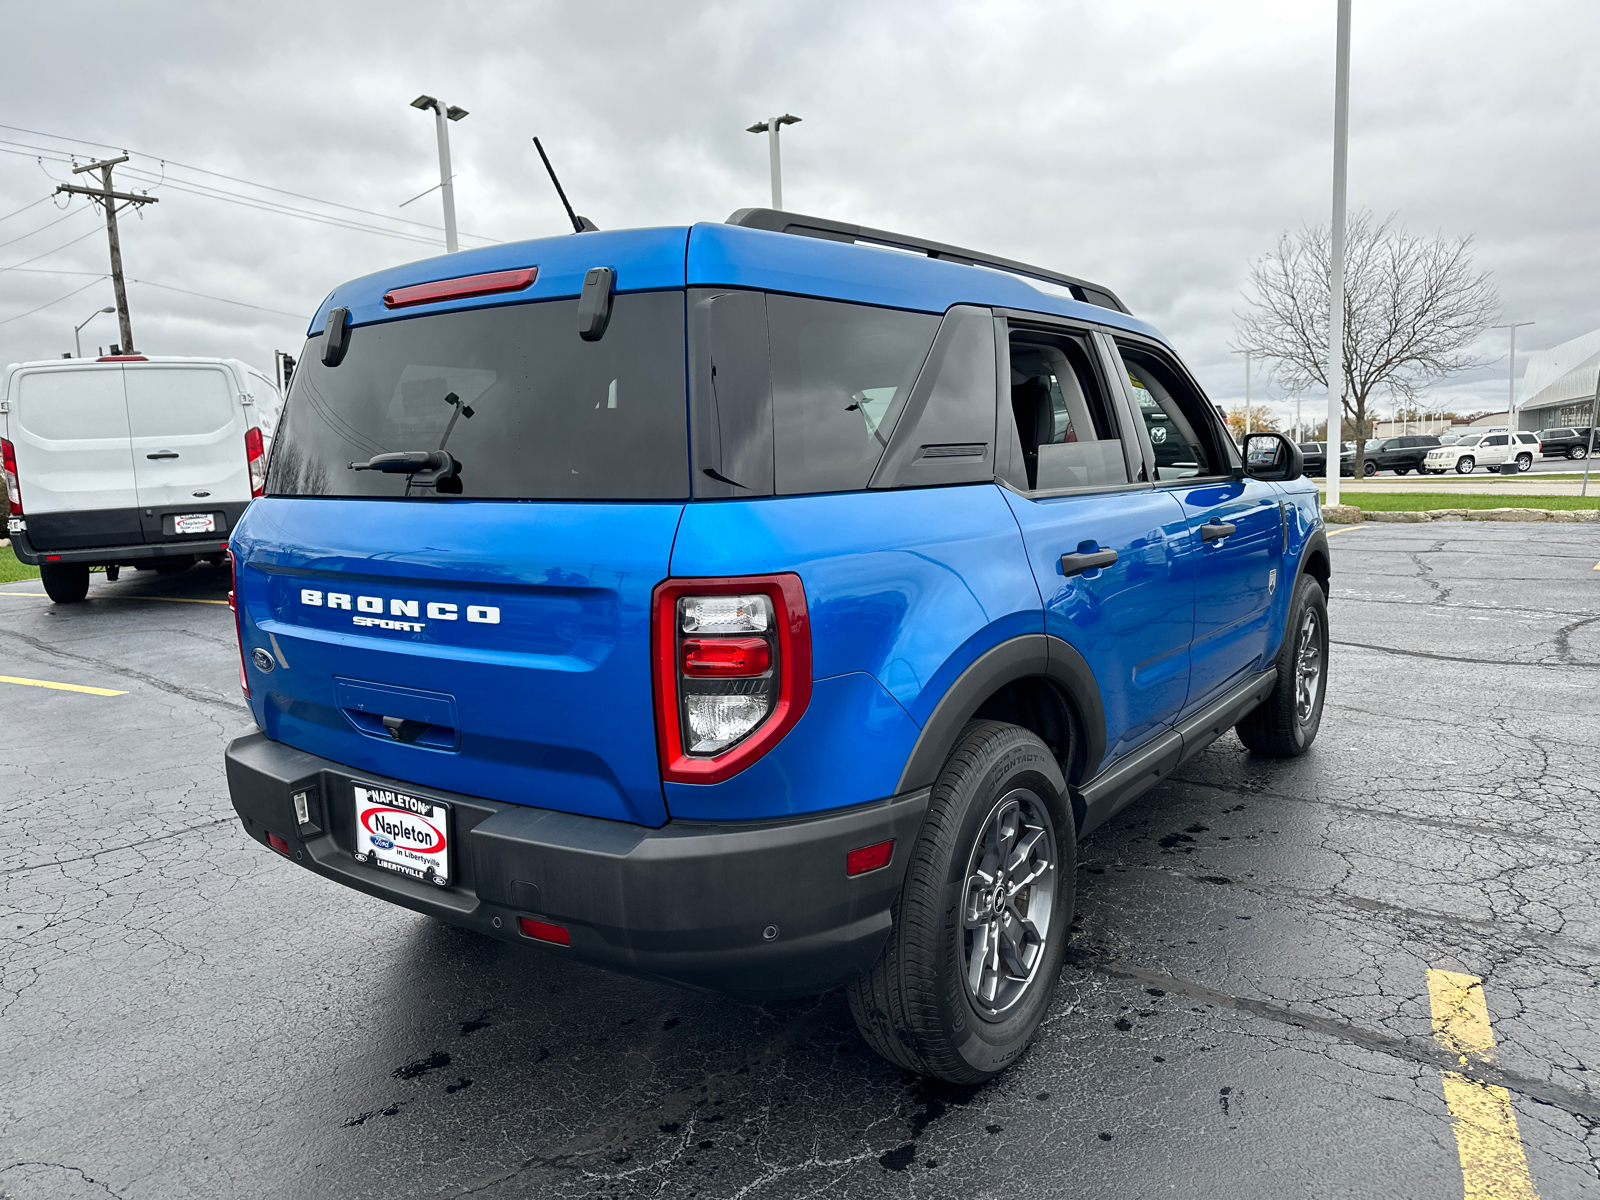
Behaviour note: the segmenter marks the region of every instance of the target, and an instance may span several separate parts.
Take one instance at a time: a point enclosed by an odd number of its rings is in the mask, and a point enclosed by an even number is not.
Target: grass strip
[[[1417,512],[1444,509],[1472,509],[1521,508],[1555,510],[1583,510],[1600,508],[1600,495],[1587,497],[1547,495],[1416,492],[1412,493],[1374,493],[1341,491],[1341,503],[1349,504],[1366,511],[1401,512]]]
[[[22,563],[17,559],[11,547],[8,545],[0,549],[0,583],[6,583],[29,580],[35,580],[39,578],[38,570]]]

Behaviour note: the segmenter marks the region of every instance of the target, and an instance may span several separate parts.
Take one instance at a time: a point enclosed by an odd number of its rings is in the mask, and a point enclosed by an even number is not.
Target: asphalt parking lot
[[[842,994],[759,1007],[620,977],[463,933],[332,885],[251,843],[236,823],[223,785],[222,746],[246,728],[224,570],[201,567],[173,580],[129,571],[78,607],[54,607],[34,582],[0,586],[0,675],[104,689],[115,696],[0,682],[0,793],[7,827],[0,904],[0,1197],[463,1196],[1462,1197],[1465,1182],[1441,1072],[1506,1089],[1533,1186],[1546,1200],[1600,1192],[1600,852],[1600,541],[1586,526],[1354,526],[1334,533],[1333,653],[1327,712],[1314,751],[1292,763],[1252,759],[1230,734],[1080,848],[1078,915],[1068,968],[1039,1040],[1014,1070],[979,1090],[932,1085],[891,1068],[859,1043]],[[1463,1062],[1434,1039],[1429,970],[1479,977],[1496,1049]]]

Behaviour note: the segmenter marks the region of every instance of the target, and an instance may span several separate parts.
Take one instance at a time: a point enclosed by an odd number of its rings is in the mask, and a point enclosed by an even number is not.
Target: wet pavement
[[[0,1197],[465,1196],[1462,1197],[1464,1181],[1440,1072],[1460,1065],[1432,1039],[1427,971],[1440,968],[1480,977],[1498,1050],[1459,1069],[1509,1092],[1533,1184],[1545,1199],[1600,1194],[1600,853],[1600,538],[1586,526],[1360,526],[1334,534],[1333,664],[1326,716],[1314,751],[1293,763],[1252,759],[1230,734],[1080,847],[1078,917],[1067,969],[1039,1040],[1012,1072],[978,1090],[928,1084],[879,1061],[858,1041],[842,994],[760,1007],[620,977],[464,933],[334,886],[247,841],[227,803],[220,750],[251,722],[239,697],[232,617],[220,600],[226,574],[202,566],[175,580],[128,572],[113,586],[97,578],[86,606],[54,607],[29,583],[0,586],[0,674],[124,691],[116,697],[0,683],[0,809],[7,824],[0,909]]]

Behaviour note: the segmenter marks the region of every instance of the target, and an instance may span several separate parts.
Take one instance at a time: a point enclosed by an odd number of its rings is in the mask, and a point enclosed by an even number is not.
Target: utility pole
[[[112,174],[114,166],[128,161],[128,154],[117,158],[95,162],[74,168],[75,174],[98,170],[101,174],[103,189],[95,189],[66,184],[57,185],[56,193],[85,194],[104,206],[105,211],[116,306],[119,321],[122,353],[127,354],[135,353],[124,280],[119,236],[116,219],[117,201],[138,205],[158,202],[157,198],[129,193],[116,192],[113,187]]]
[[[1337,0],[1336,69],[1329,322],[1327,382],[1328,390],[1328,469],[1326,473],[1327,503],[1336,506],[1340,500],[1340,454],[1342,439],[1344,266],[1347,194],[1347,161],[1351,0]]]
[[[797,123],[802,119],[790,114],[775,116],[751,126],[746,131],[753,133],[769,133],[771,187],[773,208],[779,210],[783,208],[782,199],[780,149],[780,126]]]
[[[468,111],[454,105],[446,106],[434,97],[422,95],[411,102],[411,106],[420,110],[433,110],[436,120],[436,132],[441,181],[440,186],[443,202],[443,210],[447,253],[455,253],[458,249],[457,231],[447,122],[458,121],[468,115]]]
[[[1491,327],[1508,329],[1510,334],[1510,346],[1508,372],[1508,433],[1514,435],[1516,430],[1515,413],[1515,337],[1517,328],[1532,325],[1537,322],[1528,321],[1524,322],[1513,322]]]

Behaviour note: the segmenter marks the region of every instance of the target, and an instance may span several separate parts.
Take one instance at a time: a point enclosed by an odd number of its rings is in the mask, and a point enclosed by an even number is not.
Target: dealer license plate
[[[214,514],[208,513],[200,514],[182,514],[174,517],[174,533],[178,535],[214,532],[216,527]]]
[[[354,856],[357,860],[444,887],[450,883],[449,807],[445,804],[370,785],[354,784],[355,822]]]

